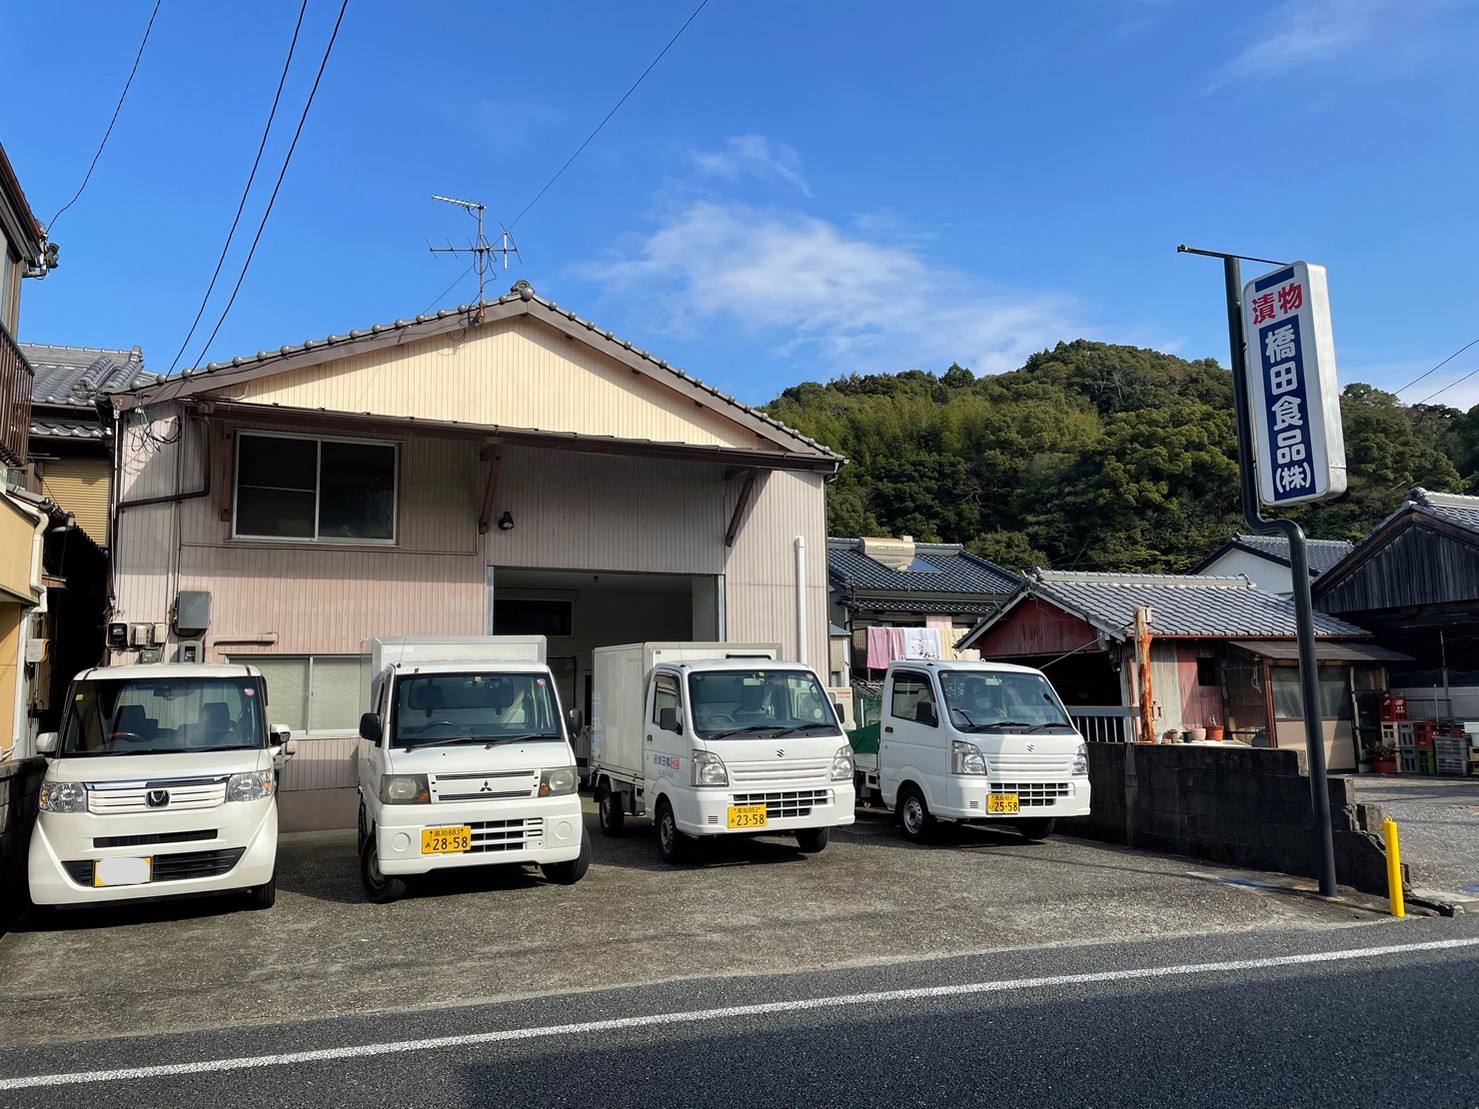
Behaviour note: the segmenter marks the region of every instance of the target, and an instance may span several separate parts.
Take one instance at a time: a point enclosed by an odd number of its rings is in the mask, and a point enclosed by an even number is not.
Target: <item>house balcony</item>
[[[0,461],[9,466],[17,467],[25,465],[28,457],[28,440],[34,378],[34,370],[7,329],[0,323]]]

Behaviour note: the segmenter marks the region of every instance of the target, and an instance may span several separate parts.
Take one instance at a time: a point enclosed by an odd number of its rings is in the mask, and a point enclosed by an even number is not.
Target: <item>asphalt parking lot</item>
[[[1414,888],[1429,890],[1452,902],[1479,902],[1479,778],[1443,778],[1413,775],[1364,775],[1356,778],[1358,800],[1380,805],[1384,814],[1397,822],[1403,858],[1410,868]]]
[[[781,837],[713,842],[693,866],[676,869],[660,863],[649,822],[633,821],[622,840],[603,839],[588,800],[586,820],[594,839],[594,862],[585,880],[569,888],[548,884],[533,868],[471,870],[422,881],[405,900],[386,906],[366,904],[357,879],[353,831],[287,834],[280,843],[278,904],[270,912],[244,912],[231,902],[195,901],[51,915],[0,938],[0,1042],[18,1045],[279,1022],[335,1015],[444,1007],[561,991],[597,989],[699,977],[825,970],[1021,947],[1264,929],[1317,928],[1379,918],[1368,898],[1321,902],[1280,876],[1237,873],[1199,862],[1062,837],[1034,845],[1007,831],[959,828],[927,848],[905,843],[886,816],[865,812],[820,855],[803,855]]]

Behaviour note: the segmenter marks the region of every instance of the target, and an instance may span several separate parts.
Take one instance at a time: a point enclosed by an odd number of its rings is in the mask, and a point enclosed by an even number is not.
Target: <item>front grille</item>
[[[206,829],[186,832],[110,836],[96,837],[92,842],[96,849],[211,840],[217,837],[217,829]]]
[[[988,775],[993,780],[1000,778],[1043,778],[1050,779],[1071,773],[1074,755],[1061,753],[1051,754],[1023,753],[987,753],[985,757]]]
[[[520,769],[520,770],[477,773],[439,774],[433,776],[430,785],[433,802],[492,801],[506,799],[534,797],[538,795],[540,774],[538,770]]]
[[[734,793],[733,805],[745,805],[762,804],[766,805],[767,819],[777,819],[789,817],[805,817],[810,815],[814,806],[825,806],[831,803],[831,790],[787,790],[749,793]]]
[[[1068,783],[1020,782],[992,782],[991,793],[1017,793],[1022,808],[1048,806],[1059,800],[1072,796],[1072,786]]]
[[[221,876],[229,872],[244,854],[246,848],[233,848],[214,851],[175,853],[152,856],[150,885],[154,883]],[[72,860],[62,864],[70,879],[80,886],[91,886],[93,882],[93,862],[89,860]]]
[[[474,822],[469,825],[472,836],[471,853],[491,853],[521,850],[533,841],[542,839],[544,818],[531,818]]]
[[[758,762],[729,762],[727,766],[730,782],[737,786],[763,786],[817,781],[824,782],[829,780],[832,759],[801,759]]]
[[[226,777],[163,780],[132,784],[121,789],[104,784],[89,784],[87,788],[88,812],[101,815],[172,811],[190,811],[212,808],[225,802]],[[152,806],[147,802],[150,794],[167,793],[166,804]]]

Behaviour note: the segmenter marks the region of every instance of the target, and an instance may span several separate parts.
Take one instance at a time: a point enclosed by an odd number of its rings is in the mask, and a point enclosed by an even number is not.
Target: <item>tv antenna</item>
[[[446,247],[436,248],[427,241],[429,252],[457,254],[469,253],[474,254],[479,283],[478,303],[476,309],[476,321],[481,322],[484,317],[484,290],[489,255],[501,255],[503,268],[507,270],[509,253],[521,258],[508,228],[500,223],[502,246],[494,246],[485,237],[483,228],[485,204],[434,194],[432,199],[464,208],[477,221],[477,235],[475,241],[470,241],[466,247],[454,247],[448,239]]]

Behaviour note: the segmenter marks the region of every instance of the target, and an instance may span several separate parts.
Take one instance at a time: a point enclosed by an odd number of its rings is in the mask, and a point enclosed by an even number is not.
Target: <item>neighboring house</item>
[[[895,538],[829,538],[827,551],[834,652],[831,667],[834,684],[847,684],[850,676],[880,678],[890,659],[904,656],[885,647],[889,639],[875,631],[870,652],[869,628],[929,629],[937,632],[943,657],[956,657],[955,641],[1016,591],[1022,578],[956,544],[915,542],[910,536]]]
[[[1236,534],[1213,554],[1191,569],[1190,573],[1217,576],[1245,576],[1257,587],[1270,592],[1288,595],[1293,593],[1293,583],[1289,542],[1283,535],[1250,535]],[[1307,555],[1311,580],[1317,578],[1353,550],[1355,544],[1342,540],[1307,540]]]
[[[778,641],[785,655],[826,666],[825,482],[843,463],[837,454],[545,299],[522,281],[496,302],[399,321],[225,362],[114,396],[113,403],[131,430],[121,438],[114,525],[112,657],[117,661],[185,655],[258,664],[269,679],[270,717],[306,737],[284,781],[284,820],[351,823],[354,815],[348,752],[369,692],[369,651],[376,635],[545,634],[561,700],[592,715],[591,652],[596,646],[646,640]]]
[[[1413,658],[1413,662],[1398,673],[1393,683],[1412,696],[1414,710],[1427,718],[1479,719],[1479,562],[1479,496],[1434,493],[1416,487],[1398,508],[1312,586],[1315,607],[1370,628],[1384,644]]]
[[[1032,571],[1012,599],[970,631],[959,646],[978,648],[984,657],[1040,667],[1048,674],[1086,737],[1117,742],[1133,738],[1133,721],[1142,711],[1137,668],[1149,662],[1155,734],[1221,727],[1231,737],[1260,745],[1303,747],[1304,731],[1297,663],[1297,633],[1292,600],[1255,587],[1244,577]],[[1385,666],[1406,658],[1375,645],[1367,630],[1327,614],[1315,615],[1327,757],[1331,769],[1353,769],[1359,760],[1360,729],[1375,725],[1380,696],[1387,688]],[[1135,641],[1136,610],[1149,608],[1149,659],[1143,659]]]

